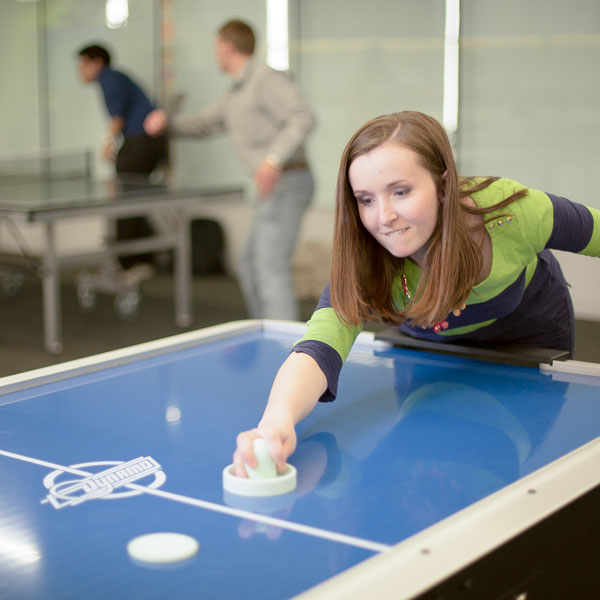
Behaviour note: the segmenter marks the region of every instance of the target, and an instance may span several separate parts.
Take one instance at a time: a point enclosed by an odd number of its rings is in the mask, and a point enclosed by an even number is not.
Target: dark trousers
[[[155,168],[166,161],[168,157],[167,139],[163,136],[156,138],[142,134],[138,136],[126,137],[124,142],[117,154],[116,161],[116,170],[117,176],[127,181],[127,175],[144,176],[149,176]],[[128,217],[116,220],[116,241],[127,240],[153,235],[153,228],[146,217]],[[154,263],[154,258],[150,253],[141,255],[131,255],[118,257],[123,268],[129,268],[139,262]]]
[[[148,175],[158,166],[162,163],[166,162],[168,156],[167,141],[164,136],[158,137],[151,137],[145,134],[141,134],[137,136],[126,137],[116,157],[116,169],[117,175],[135,174]]]

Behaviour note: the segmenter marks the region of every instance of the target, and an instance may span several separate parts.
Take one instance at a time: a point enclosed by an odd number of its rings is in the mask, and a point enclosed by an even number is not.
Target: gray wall
[[[595,0],[552,1],[484,0],[462,0],[462,29],[460,131],[458,151],[461,170],[469,174],[499,174],[517,179],[526,184],[600,208],[600,199],[596,184],[600,164],[600,3]]]
[[[224,2],[213,2],[186,0],[174,0],[172,13],[175,32],[173,47],[173,67],[174,71],[173,92],[181,91],[186,94],[182,111],[193,111],[215,101],[230,83],[227,77],[218,70],[214,57],[214,42],[215,32],[223,23],[232,18],[238,18],[248,21],[255,29],[259,42],[258,54],[264,56],[264,34],[266,22],[266,9],[264,0],[228,0]],[[199,181],[209,185],[231,182],[249,184],[249,175],[245,173],[232,153],[228,139],[222,137],[203,141],[186,140],[174,142],[172,149],[176,175],[187,181]]]
[[[495,174],[514,178],[526,184],[600,208],[596,182],[600,166],[600,3],[596,0],[503,0],[461,0],[460,118],[456,146],[459,169],[462,174]],[[264,54],[265,0],[228,0],[220,3],[204,0],[130,0],[130,22],[126,29],[112,31],[105,28],[102,0],[39,0],[35,2],[0,0],[0,74],[4,85],[0,100],[0,154],[41,147],[47,139],[53,148],[90,147],[97,149],[107,119],[98,88],[81,84],[76,77],[74,51],[88,40],[106,41],[116,52],[116,64],[133,75],[145,87],[159,97],[163,90],[186,92],[185,110],[194,110],[214,100],[230,83],[214,64],[214,32],[223,21],[236,16],[252,22],[259,36],[259,53]],[[319,211],[331,211],[339,157],[345,142],[361,123],[381,113],[411,108],[442,117],[444,0],[372,0],[289,0],[292,68],[303,91],[315,110],[319,123],[307,146],[317,179],[315,206]],[[205,141],[177,141],[173,146],[176,176],[208,185],[229,182],[250,183],[225,138]],[[600,261],[558,254],[570,280],[578,315],[600,319],[596,298],[600,295]],[[174,34],[165,51],[169,64],[160,71],[159,7],[165,5]],[[98,160],[100,175],[107,173],[109,168]],[[36,24],[44,25],[40,37]]]
[[[456,147],[459,170],[465,174],[499,174],[600,208],[592,176],[600,169],[600,79],[596,66],[600,61],[600,3],[594,0],[575,0],[567,4],[558,0],[519,1],[463,0],[461,17],[460,116]],[[317,113],[319,125],[307,145],[317,175],[317,206],[332,207],[335,177],[341,150],[353,131],[364,121],[379,114],[396,110],[417,109],[442,118],[444,0],[378,0],[368,3],[351,0],[294,0],[290,1],[291,65],[305,94]],[[188,92],[187,110],[211,101],[228,83],[213,63],[212,40],[216,26],[231,15],[249,19],[263,38],[265,13],[263,2],[227,2],[218,7],[193,0],[174,0],[176,37],[174,46],[177,87]],[[181,172],[218,180],[243,177],[226,141],[183,143],[178,154]]]
[[[47,146],[60,149],[94,148],[98,153],[100,139],[106,127],[107,117],[99,86],[82,84],[77,77],[77,51],[85,44],[98,42],[106,45],[112,53],[115,66],[130,74],[153,97],[160,91],[160,73],[156,67],[160,50],[157,35],[158,0],[129,0],[130,21],[125,29],[110,30],[105,25],[104,2],[97,0],[39,0],[35,2],[20,2],[16,0],[0,0],[0,76],[3,83],[0,98],[0,155],[32,150]],[[110,172],[110,167],[97,156],[97,169],[100,175]]]
[[[2,93],[0,93],[0,154],[38,148],[40,144],[40,131],[37,23],[37,7],[35,3],[22,3],[14,1],[0,0],[0,81],[2,81]]]
[[[466,174],[499,174],[600,207],[594,183],[600,160],[600,79],[597,66],[600,58],[600,3],[595,0],[574,0],[568,3],[557,0],[518,1],[462,0],[460,128],[456,147],[460,170]],[[375,0],[369,4],[354,0],[290,0],[291,64],[302,89],[318,115],[319,125],[309,141],[309,152],[317,174],[317,206],[332,206],[335,175],[341,150],[352,132],[365,120],[383,112],[412,108],[442,117],[444,0]],[[155,98],[162,92],[158,27],[160,0],[130,0],[130,22],[124,30],[110,30],[105,26],[102,0],[40,0],[36,2],[0,1],[0,75],[4,83],[0,101],[0,154],[37,148],[47,140],[53,148],[97,146],[107,118],[97,86],[85,86],[76,79],[74,50],[91,39],[108,43],[115,52],[115,64],[132,74]],[[263,53],[266,9],[264,0],[230,0],[220,3],[197,0],[171,0],[173,27],[171,91],[185,91],[185,110],[193,110],[215,100],[229,83],[214,63],[213,38],[217,26],[232,16],[248,19],[256,28]],[[174,149],[179,174],[207,182],[248,181],[225,139],[197,142],[176,142]],[[41,37],[35,29],[38,22],[45,26]]]
[[[380,114],[406,109],[421,110],[441,119],[442,107],[444,4],[443,0],[424,0],[420,2],[348,2],[344,0],[301,0],[294,18],[298,21],[299,38],[294,45],[295,63],[299,65],[299,79],[306,95],[316,111],[319,125],[310,141],[309,148],[317,179],[317,205],[332,206],[338,166],[342,151],[349,138],[362,123]]]

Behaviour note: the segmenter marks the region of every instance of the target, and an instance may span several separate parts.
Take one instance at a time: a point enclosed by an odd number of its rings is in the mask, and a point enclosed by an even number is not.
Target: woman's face
[[[358,205],[358,210],[361,221],[369,233],[392,255],[399,258],[410,257],[417,265],[422,265],[429,241],[435,229],[438,217],[439,203],[438,194],[434,180],[430,172],[422,166],[416,153],[406,147],[393,142],[387,142],[373,150],[356,158],[349,167],[349,180]]]

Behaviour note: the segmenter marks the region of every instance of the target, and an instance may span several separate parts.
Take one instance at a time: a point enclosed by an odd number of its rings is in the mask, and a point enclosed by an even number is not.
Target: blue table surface
[[[367,345],[356,345],[342,371],[337,401],[320,405],[297,427],[299,444],[290,461],[298,470],[297,492],[269,499],[241,499],[223,494],[221,470],[230,463],[237,432],[255,426],[262,412],[274,376],[296,338],[286,333],[256,332],[173,352],[0,397],[0,450],[38,460],[38,464],[0,454],[0,598],[66,598],[248,598],[287,599],[374,555],[375,551],[145,494],[91,500],[57,509],[45,500],[50,485],[78,479],[44,462],[96,472],[140,456],[150,456],[161,465],[167,478],[160,489],[222,505],[231,506],[383,544],[395,544],[600,436],[599,388],[583,383],[559,383],[535,369],[493,364],[402,349],[375,350]],[[161,531],[181,532],[196,537],[202,549],[192,560],[167,567],[138,565],[127,556],[126,542],[139,535]]]

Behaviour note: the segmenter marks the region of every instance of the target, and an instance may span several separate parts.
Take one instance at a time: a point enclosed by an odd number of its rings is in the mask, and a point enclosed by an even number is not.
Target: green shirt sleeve
[[[319,341],[326,344],[335,350],[339,355],[343,363],[346,359],[358,335],[362,329],[362,326],[354,326],[344,323],[338,316],[332,307],[324,307],[316,310],[309,321],[306,333],[296,344],[305,341]]]

